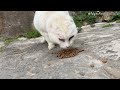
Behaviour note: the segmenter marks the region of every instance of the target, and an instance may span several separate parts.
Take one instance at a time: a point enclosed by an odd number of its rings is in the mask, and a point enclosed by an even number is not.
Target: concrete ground
[[[60,59],[56,58],[53,54],[50,53],[57,51],[61,48],[57,47],[53,50],[49,51],[47,47],[47,43],[43,44],[39,43],[39,38],[28,40],[22,40],[16,41],[5,47],[4,46],[2,50],[0,53],[0,79],[119,79],[120,77],[120,24],[118,23],[113,23],[113,26],[103,28],[102,26],[106,24],[106,23],[102,24],[95,24],[95,27],[86,26],[81,28],[83,28],[83,32],[78,34],[78,36],[77,36],[74,44],[73,47],[77,47],[85,50],[75,57],[70,58],[66,59]],[[3,45],[2,41],[1,43],[0,41],[0,45]]]

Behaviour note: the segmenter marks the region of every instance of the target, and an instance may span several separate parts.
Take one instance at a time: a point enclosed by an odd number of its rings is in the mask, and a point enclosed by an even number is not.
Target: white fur
[[[48,49],[50,50],[54,48],[55,46],[55,44],[57,44],[62,48],[66,48],[72,45],[74,40],[74,38],[70,41],[69,42],[69,38],[74,35],[75,36],[76,36],[78,32],[75,24],[71,16],[70,16],[68,11],[36,11],[35,14],[34,21],[34,25],[37,30],[41,33],[42,37],[41,36],[42,40],[41,42],[44,43],[46,40],[48,44]],[[60,41],[59,38],[61,39],[65,39],[65,42]]]

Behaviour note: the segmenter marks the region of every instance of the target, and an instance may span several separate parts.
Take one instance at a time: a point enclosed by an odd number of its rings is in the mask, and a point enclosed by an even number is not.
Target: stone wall
[[[34,14],[34,11],[0,11],[0,35],[3,37],[11,37],[20,35],[30,30],[31,30],[32,23]]]
[[[4,13],[0,12],[0,35],[2,32],[4,27],[4,23],[3,14]]]
[[[32,24],[34,15],[34,11],[0,11],[0,36],[4,37],[5,38],[15,37],[23,34],[24,33],[30,31],[28,30],[32,30],[31,27],[32,29]],[[75,12],[71,12],[72,16],[74,13]]]
[[[35,11],[0,11],[0,36],[5,37],[15,37],[19,35],[23,35],[22,34],[29,31],[29,30],[33,30],[31,29],[33,20],[34,12]],[[70,11],[70,13],[72,16],[76,15],[80,15],[81,11]]]

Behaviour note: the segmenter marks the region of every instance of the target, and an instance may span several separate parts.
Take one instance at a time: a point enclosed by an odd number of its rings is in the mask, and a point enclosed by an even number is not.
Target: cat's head
[[[62,18],[60,19],[56,19],[56,21],[52,21],[50,25],[48,33],[49,35],[50,40],[55,43],[58,44],[61,48],[65,48],[64,49],[69,47],[72,46],[73,43],[78,32],[77,28],[72,18],[66,19]]]

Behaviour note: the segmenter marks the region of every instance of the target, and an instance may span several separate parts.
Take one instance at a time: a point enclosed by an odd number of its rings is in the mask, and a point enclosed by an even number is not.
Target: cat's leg
[[[49,39],[50,38],[46,36],[45,38],[48,44],[48,49],[51,50],[55,47],[55,44],[50,41]]]
[[[55,47],[55,44],[54,44],[50,42],[48,44],[48,49],[51,50]]]
[[[47,33],[44,33],[44,37],[48,44],[48,49],[51,50],[55,47],[55,44],[51,42]]]
[[[39,31],[39,32],[41,35],[39,38],[40,43],[45,43],[46,41],[44,37],[44,32],[40,30]]]

